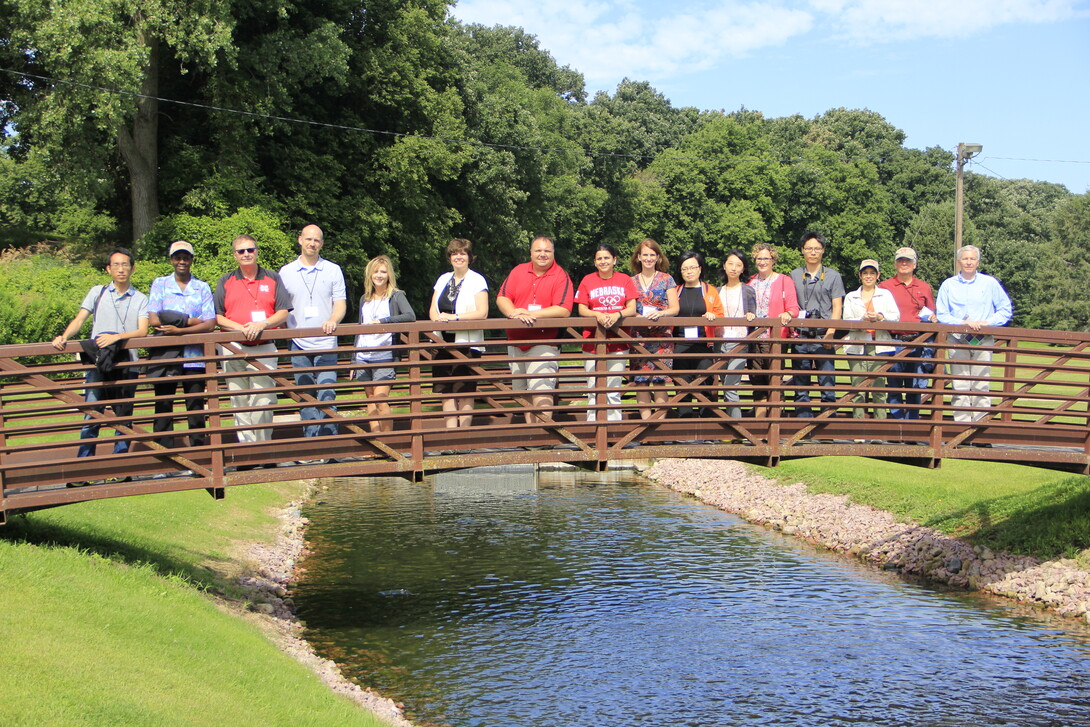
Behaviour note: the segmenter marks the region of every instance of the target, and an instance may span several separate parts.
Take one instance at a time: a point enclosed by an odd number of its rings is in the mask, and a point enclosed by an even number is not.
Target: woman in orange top
[[[724,317],[722,303],[716,287],[703,281],[704,257],[700,252],[689,250],[680,257],[680,271],[683,282],[677,289],[680,309],[678,316],[684,318],[702,317],[711,320]],[[701,377],[698,373],[709,368],[712,363],[714,339],[718,336],[717,326],[680,326],[674,331],[679,340],[675,344],[674,353],[685,357],[674,359],[675,380],[707,386],[715,384],[713,377]],[[708,412],[695,410],[691,407],[681,407],[678,412],[681,417],[705,416]],[[712,402],[719,398],[715,392],[709,391],[704,394]],[[683,401],[690,401],[693,395],[687,395]]]

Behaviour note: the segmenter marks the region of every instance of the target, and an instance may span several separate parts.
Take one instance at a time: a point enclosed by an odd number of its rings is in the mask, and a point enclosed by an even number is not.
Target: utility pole
[[[962,247],[963,231],[964,203],[964,165],[971,158],[982,151],[982,144],[975,144],[959,143],[957,148],[956,167],[956,195],[955,218],[955,235],[954,246],[956,259],[957,251]],[[957,269],[955,260],[955,273]]]

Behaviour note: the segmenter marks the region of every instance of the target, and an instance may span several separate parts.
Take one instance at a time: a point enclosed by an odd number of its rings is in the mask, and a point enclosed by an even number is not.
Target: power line
[[[431,140],[449,144],[464,144],[472,147],[514,151],[568,154],[600,158],[615,158],[650,161],[670,157],[687,161],[774,161],[766,158],[747,156],[721,157],[705,157],[686,154],[671,148],[671,154],[646,155],[609,152],[596,152],[583,149],[574,149],[503,144],[473,140],[457,139],[413,133],[398,132],[295,118],[195,102],[184,101],[119,89],[115,89],[77,81],[46,76],[0,67],[0,71],[30,79],[82,88],[99,92],[126,96],[136,99],[147,99],[163,103],[266,120],[339,130],[359,132],[398,138],[413,138]],[[846,163],[857,161],[880,161],[885,155],[851,157],[840,155],[839,160]],[[802,157],[775,160],[782,164],[795,164],[805,162]]]
[[[1020,158],[1002,157],[990,155],[984,158],[1007,161],[1033,162],[1048,163],[1084,164],[1090,164],[1090,161],[1086,160],[1070,160],[1048,159]]]
[[[36,74],[0,67],[0,71],[24,78],[134,98],[152,100],[162,103],[271,121],[337,130],[358,132],[394,138],[416,138],[480,148],[514,151],[578,155],[595,158],[614,158],[649,161],[665,158],[666,154],[648,155],[608,152],[597,152],[581,149],[525,146],[393,131],[351,125],[330,123],[202,103],[185,101]],[[726,160],[771,161],[760,157],[741,156],[729,157],[706,157],[687,155],[673,148],[671,156],[690,161],[721,161]],[[1090,164],[1090,161],[1002,157],[989,155],[985,158],[1003,161],[1013,161],[1047,163]],[[877,161],[885,155],[853,157],[842,155],[839,159],[844,162],[865,161]],[[777,160],[782,164],[797,164],[805,161],[800,157]],[[1005,179],[1007,178],[973,160],[977,164],[995,176]],[[956,156],[956,151],[947,150],[952,156]]]

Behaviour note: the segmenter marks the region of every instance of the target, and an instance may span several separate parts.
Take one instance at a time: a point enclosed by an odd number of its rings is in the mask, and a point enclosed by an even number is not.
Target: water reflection
[[[474,472],[444,475],[422,485],[391,479],[329,480],[330,489],[308,511],[312,551],[295,597],[316,649],[343,664],[348,675],[403,703],[418,725],[484,726],[593,725],[1061,725],[1090,724],[1090,638],[1085,632],[1055,629],[990,601],[913,584],[772,533],[626,474]]]

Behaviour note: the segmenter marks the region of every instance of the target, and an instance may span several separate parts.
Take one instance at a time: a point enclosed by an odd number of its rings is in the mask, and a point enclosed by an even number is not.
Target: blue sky
[[[744,106],[773,118],[798,113],[809,118],[835,107],[870,108],[907,133],[906,146],[955,148],[958,142],[980,143],[985,148],[968,166],[971,171],[1007,178],[1025,178],[1061,183],[1074,193],[1090,192],[1090,0],[674,0],[535,0],[460,0],[451,13],[463,22],[520,26],[532,33],[557,61],[583,73],[589,91],[612,90],[625,77],[649,82],[675,105],[732,111]]]

